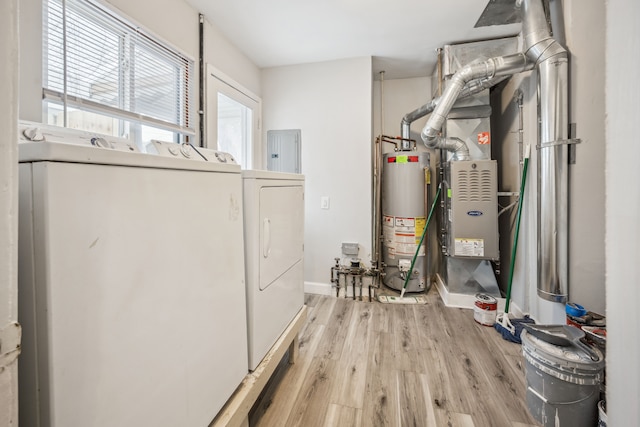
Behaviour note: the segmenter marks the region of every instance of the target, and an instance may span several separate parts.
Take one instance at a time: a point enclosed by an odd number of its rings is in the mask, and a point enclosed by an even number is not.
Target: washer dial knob
[[[94,137],[90,139],[91,143],[91,144],[97,147],[104,148],[109,148],[109,149],[113,148],[112,144],[108,141],[105,139],[101,137]]]
[[[186,143],[182,143],[180,146],[180,151],[182,155],[186,158],[190,158],[192,153],[192,149],[190,144]]]

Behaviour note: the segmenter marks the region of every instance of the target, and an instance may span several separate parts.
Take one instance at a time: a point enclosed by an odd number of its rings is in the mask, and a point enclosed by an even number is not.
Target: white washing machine
[[[20,364],[20,423],[22,427],[153,426],[207,426],[248,373],[241,175],[239,165],[205,160],[187,146],[159,155],[142,154],[125,141],[59,130],[37,130],[23,124],[21,128],[40,142],[21,141],[19,145],[20,206],[19,229],[19,313],[24,335]]]
[[[249,359],[249,369],[254,370],[304,304],[304,175],[267,171],[243,170],[246,275],[247,291],[247,312]]]

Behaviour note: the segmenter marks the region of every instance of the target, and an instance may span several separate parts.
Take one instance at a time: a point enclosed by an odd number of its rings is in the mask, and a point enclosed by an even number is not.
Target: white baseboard
[[[436,275],[435,285],[442,300],[446,307],[451,307],[469,309],[474,309],[476,300],[475,295],[467,294],[453,293],[449,292],[440,275]],[[504,298],[496,298],[498,303],[497,310],[499,312],[504,312],[506,301]]]

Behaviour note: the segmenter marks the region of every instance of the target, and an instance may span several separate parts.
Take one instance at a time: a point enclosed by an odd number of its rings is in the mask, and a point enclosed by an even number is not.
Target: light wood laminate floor
[[[393,305],[306,294],[305,300],[309,310],[307,323],[300,333],[300,350],[298,362],[290,366],[284,362],[251,414],[251,425],[256,427],[285,426],[363,426],[428,426],[523,427],[537,425],[526,409],[525,396],[524,364],[520,345],[505,341],[493,328],[479,325],[473,319],[473,310],[445,308],[436,291],[432,289],[427,295],[428,303],[424,305]]]

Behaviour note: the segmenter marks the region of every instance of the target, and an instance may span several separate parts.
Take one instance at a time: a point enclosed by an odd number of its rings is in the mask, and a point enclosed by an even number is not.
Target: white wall
[[[281,129],[302,129],[302,171],[305,176],[305,281],[308,289],[314,286],[326,290],[330,282],[330,268],[335,257],[341,257],[341,242],[356,242],[360,244],[360,257],[368,266],[371,255],[371,204],[372,100],[372,66],[370,57],[264,69],[262,83],[263,105],[263,140],[266,141],[266,131]],[[330,197],[330,210],[319,209],[321,196]]]
[[[17,321],[17,161],[18,75],[18,0],[8,0],[0,2],[0,92],[2,96],[0,103],[0,127],[2,134],[0,141],[0,339],[2,339],[1,331],[10,323]],[[5,367],[0,365],[0,427],[18,426],[17,390],[17,362],[12,362]],[[0,345],[0,352],[7,352],[9,348],[6,342]]]
[[[252,62],[227,39],[220,32],[217,28],[212,25],[207,23],[205,30],[205,52],[206,62],[212,65],[256,95],[261,96],[261,70]]]
[[[101,0],[133,22],[142,26],[165,42],[173,46],[189,56],[195,61],[194,91],[192,95],[194,104],[193,127],[198,130],[199,124],[198,116],[195,112],[198,106],[198,86],[199,12],[182,0],[164,0],[160,2],[153,0]],[[42,0],[21,0],[20,32],[21,46],[21,101],[20,118],[25,120],[40,121],[42,114],[42,69],[41,51],[42,39],[41,27],[42,17]],[[256,94],[261,95],[260,80],[260,69],[254,64],[213,26],[207,22],[205,26],[205,62],[213,65]]]
[[[606,274],[608,341],[607,356],[607,398],[608,426],[640,426],[640,310],[640,247],[638,243],[640,239],[640,169],[638,165],[638,119],[640,115],[640,84],[638,78],[640,74],[640,28],[637,21],[640,16],[640,3],[634,0],[609,0],[607,4],[606,61],[606,201]]]
[[[570,167],[570,210],[569,225],[570,247],[569,295],[571,300],[600,313],[605,313],[605,254],[604,250],[605,216],[604,194],[605,190],[604,162],[605,158],[605,130],[603,125],[605,116],[604,64],[603,59],[605,52],[605,3],[601,0],[564,0],[566,42],[570,53],[570,123],[577,123],[577,136],[583,140],[576,148],[577,153],[576,164]]]
[[[431,100],[431,79],[426,77],[384,80],[384,120],[381,120],[381,80],[375,81],[373,87],[373,108],[374,138],[381,134],[381,122],[384,126],[382,129],[385,135],[392,136],[399,136],[401,132],[401,119],[408,113],[425,104]],[[424,148],[419,135],[427,120],[427,117],[414,121],[411,127],[412,138],[416,139],[419,147]],[[385,144],[385,152],[392,151],[393,145]],[[375,75],[376,79],[379,79],[379,75]]]

